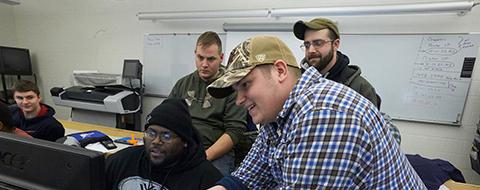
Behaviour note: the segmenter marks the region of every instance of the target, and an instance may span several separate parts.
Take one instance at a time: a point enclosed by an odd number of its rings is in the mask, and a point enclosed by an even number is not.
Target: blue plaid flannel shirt
[[[392,137],[379,111],[366,99],[352,90],[340,84],[325,79],[317,72],[315,68],[311,67],[302,76],[288,98],[279,114],[275,123],[269,124],[261,128],[260,133],[242,165],[232,174],[232,178],[241,183],[249,189],[405,189],[413,190],[426,188]]]

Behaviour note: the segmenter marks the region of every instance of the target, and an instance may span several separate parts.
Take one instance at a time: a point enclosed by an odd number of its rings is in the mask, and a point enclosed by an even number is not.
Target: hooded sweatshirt
[[[51,107],[45,104],[40,104],[41,110],[39,114],[35,118],[26,119],[22,111],[17,105],[13,105],[9,107],[12,115],[14,126],[26,132],[31,136],[35,138],[51,141],[55,141],[65,135],[65,130],[62,124],[54,118],[55,110]]]
[[[144,146],[129,147],[118,152],[107,158],[106,167],[107,189],[120,190],[134,189],[142,190],[151,189],[158,190],[162,189],[175,190],[197,190],[206,189],[215,185],[216,182],[223,177],[221,174],[206,158],[205,152],[201,144],[200,138],[197,133],[192,139],[186,139],[189,144],[177,162],[166,164],[169,166],[152,166],[150,162]]]
[[[351,88],[369,100],[378,108],[380,107],[380,99],[377,95],[373,87],[366,79],[361,76],[361,71],[359,66],[353,65],[349,65],[350,62],[348,56],[344,55],[339,51],[337,51],[337,60],[334,66],[326,73],[325,73],[324,77],[328,79],[342,84]],[[301,64],[302,66],[302,73],[309,67],[306,59],[303,59]]]

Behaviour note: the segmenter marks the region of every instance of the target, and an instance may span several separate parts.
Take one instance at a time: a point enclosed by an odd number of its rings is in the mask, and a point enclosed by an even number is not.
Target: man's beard
[[[314,66],[318,71],[321,71],[326,68],[333,58],[334,54],[334,52],[333,48],[331,48],[328,54],[324,56],[323,56],[319,53],[312,53],[308,58],[308,62],[310,66]],[[312,60],[313,58],[317,58],[317,60]]]
[[[157,167],[161,168],[174,166],[177,162],[178,162],[184,157],[185,157],[186,152],[186,148],[185,150],[175,155],[171,155],[167,156],[161,161],[152,161],[150,157],[150,153],[148,152],[147,152],[149,160],[151,165],[156,168]]]

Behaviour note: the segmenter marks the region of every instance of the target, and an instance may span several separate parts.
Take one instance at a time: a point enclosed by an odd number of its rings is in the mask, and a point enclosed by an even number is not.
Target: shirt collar
[[[309,86],[311,86],[316,83],[319,83],[322,78],[322,74],[314,67],[309,67],[302,75],[292,90],[292,91],[289,96],[289,97],[285,102],[282,109],[277,116],[277,123],[278,121],[280,125],[284,119],[288,116],[294,105],[298,96],[304,92]]]

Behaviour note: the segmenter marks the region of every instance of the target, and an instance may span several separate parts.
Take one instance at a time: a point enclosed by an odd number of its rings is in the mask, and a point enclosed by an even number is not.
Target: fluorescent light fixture
[[[223,26],[224,31],[292,31],[293,29],[293,23],[224,23]]]
[[[473,6],[478,5],[471,1],[459,1],[455,2],[448,2],[428,3],[406,4],[379,5],[365,6],[357,6],[335,7],[311,8],[303,8],[281,9],[271,9],[271,17],[287,17],[310,16],[345,16],[368,15],[391,14],[406,14],[431,13],[454,12],[460,13],[462,14],[471,10]]]
[[[168,20],[189,19],[200,19],[223,18],[251,18],[258,17],[263,18],[268,17],[270,13],[268,9],[261,10],[221,10],[199,11],[191,11],[169,12],[141,12],[137,14],[138,20]]]
[[[21,3],[17,0],[0,0],[0,3],[2,3],[10,5],[18,5]]]
[[[413,4],[401,4],[381,5],[359,6],[326,7],[318,8],[295,8],[273,9],[241,10],[219,10],[197,11],[182,11],[160,12],[141,12],[137,14],[138,20],[186,20],[209,19],[256,18],[261,18],[296,17],[306,17],[329,16],[346,16],[369,15],[396,14],[417,14],[440,13],[458,13],[462,15],[470,11],[475,6],[479,4],[478,2],[470,1],[453,1],[451,2],[417,3]]]

